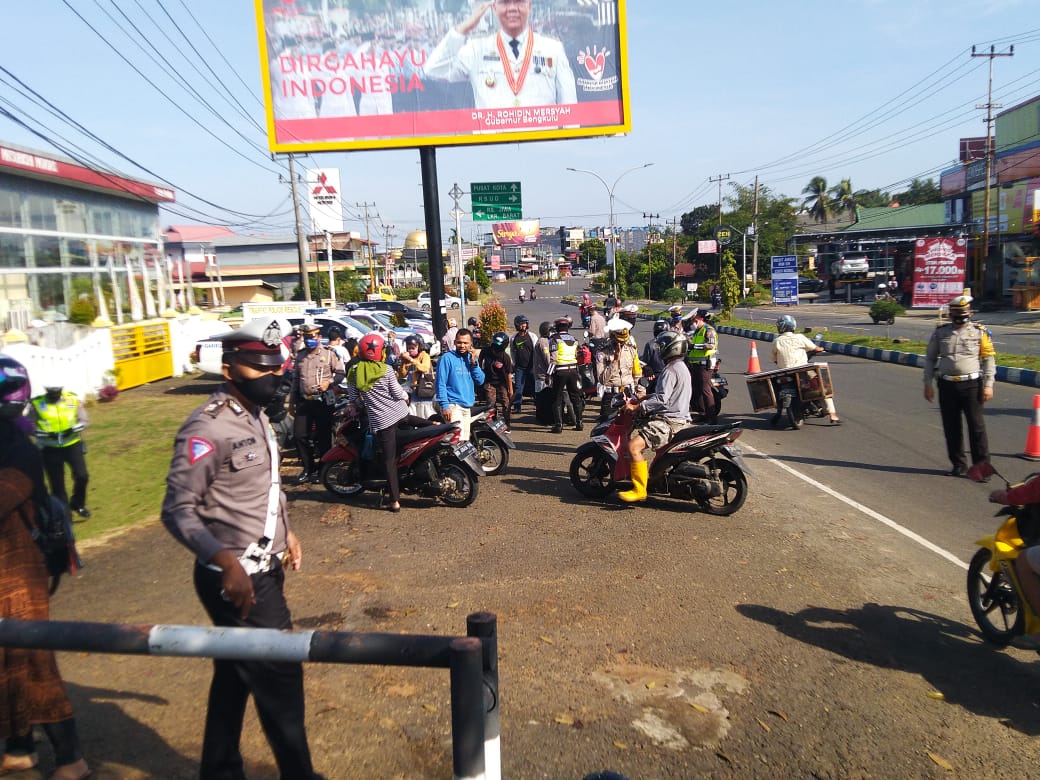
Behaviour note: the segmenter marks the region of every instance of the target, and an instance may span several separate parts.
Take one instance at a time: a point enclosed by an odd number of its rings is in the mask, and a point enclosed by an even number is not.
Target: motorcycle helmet
[[[634,304],[628,304],[621,309],[618,316],[627,321],[630,325],[636,322],[638,315],[638,306]]]
[[[509,338],[505,332],[500,331],[492,335],[490,345],[493,350],[504,350],[508,346]]]
[[[655,338],[663,332],[668,329],[668,324],[669,324],[666,320],[660,319],[655,321],[653,328],[653,335]]]
[[[474,328],[479,327],[479,323],[476,317],[470,317],[467,321],[467,327],[471,329]]]
[[[554,320],[553,325],[557,333],[563,333],[568,332],[571,326],[571,321],[569,317],[561,317]]]
[[[0,418],[12,420],[21,416],[31,396],[31,388],[28,373],[24,366],[13,358],[6,355],[0,354]]]
[[[791,316],[785,314],[776,320],[776,326],[778,334],[782,334],[788,332],[793,332],[796,330],[797,326],[796,320]]]
[[[673,331],[664,331],[656,337],[655,341],[658,346],[662,360],[667,361],[672,358],[681,358],[685,356],[686,352],[687,342],[686,338],[682,335]]]
[[[414,334],[409,334],[404,340],[404,346],[406,350],[413,346],[419,347],[420,351],[423,349],[423,344],[421,340],[418,336]]]
[[[550,334],[552,330],[552,324],[547,321],[542,321],[539,326],[539,336],[542,337],[547,338]]]
[[[529,318],[525,315],[520,314],[516,316],[513,321],[515,329],[519,331],[521,324],[529,324]]]
[[[969,321],[972,314],[971,307],[972,296],[965,294],[955,298],[948,304],[949,313],[951,321],[956,324],[963,324]]]
[[[608,322],[606,330],[611,339],[616,343],[621,344],[627,343],[629,338],[630,332],[629,323],[625,320],[618,318],[613,318]]]
[[[381,335],[373,331],[365,335],[358,343],[358,353],[361,358],[377,362],[383,361],[385,342]]]

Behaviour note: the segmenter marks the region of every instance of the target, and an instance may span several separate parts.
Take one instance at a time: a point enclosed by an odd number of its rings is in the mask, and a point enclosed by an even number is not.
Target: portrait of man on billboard
[[[426,77],[454,82],[468,81],[472,87],[474,103],[477,109],[570,104],[577,103],[575,78],[562,43],[556,39],[534,31],[528,24],[533,0],[493,0],[480,3],[469,17],[448,32],[432,52],[424,70]],[[493,34],[469,36],[479,27],[489,9],[497,18],[497,29]]]

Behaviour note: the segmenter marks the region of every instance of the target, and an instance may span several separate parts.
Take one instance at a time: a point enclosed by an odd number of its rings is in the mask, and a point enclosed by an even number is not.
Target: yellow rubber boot
[[[622,501],[631,503],[646,500],[647,496],[648,470],[648,463],[645,461],[633,461],[631,464],[631,476],[633,484],[633,490],[619,492],[618,496]]]

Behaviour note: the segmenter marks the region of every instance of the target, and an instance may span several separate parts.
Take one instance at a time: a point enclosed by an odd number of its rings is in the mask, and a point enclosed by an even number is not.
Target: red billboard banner
[[[536,245],[539,239],[540,231],[540,220],[523,220],[498,223],[493,223],[492,228],[495,243],[500,246]]]
[[[966,240],[962,238],[934,238],[930,239],[918,239],[915,244],[912,305],[916,307],[936,307],[948,304],[950,300],[963,292],[966,278]]]
[[[585,0],[563,12],[560,0],[513,0],[491,3],[417,3],[413,0],[384,0],[379,4],[330,3],[319,0],[255,0],[270,148],[275,152],[369,149],[584,137],[622,133],[632,129],[627,92],[625,0]],[[455,10],[437,10],[452,4]]]

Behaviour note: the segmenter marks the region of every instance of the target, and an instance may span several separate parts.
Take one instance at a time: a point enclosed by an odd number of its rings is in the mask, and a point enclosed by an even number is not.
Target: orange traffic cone
[[[756,374],[761,372],[761,368],[757,351],[756,342],[752,341],[749,360],[747,369],[745,373],[748,374]]]
[[[1033,416],[1028,431],[1025,452],[1020,456],[1026,459],[1035,461],[1040,460],[1040,395],[1034,395],[1033,404]]]

